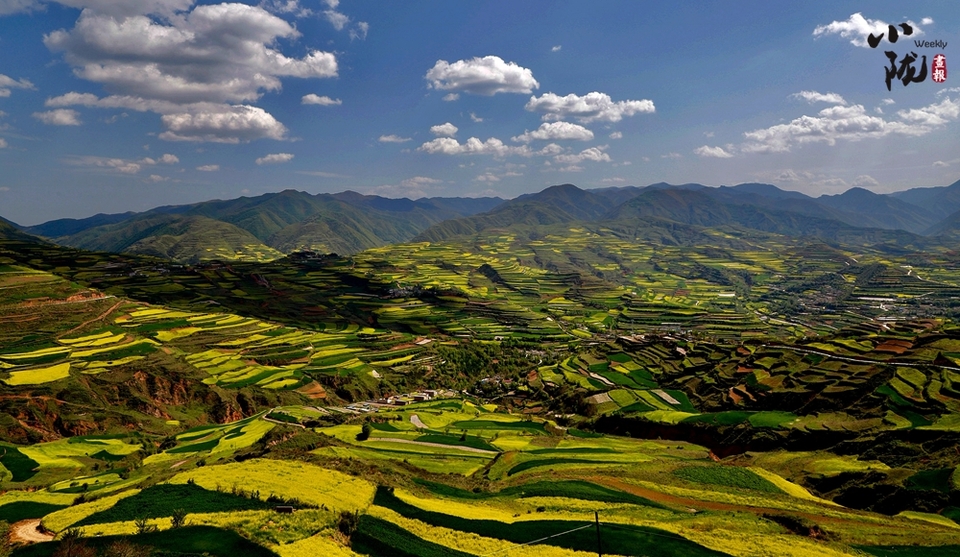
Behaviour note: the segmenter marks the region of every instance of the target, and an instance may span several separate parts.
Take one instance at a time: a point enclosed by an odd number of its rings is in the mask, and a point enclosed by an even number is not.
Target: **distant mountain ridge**
[[[161,207],[141,213],[99,214],[83,219],[59,219],[31,227],[8,226],[75,248],[143,253],[185,261],[214,258],[267,259],[302,250],[348,254],[388,244],[409,241],[440,241],[493,229],[548,226],[574,222],[615,223],[619,227],[651,226],[656,228],[670,222],[697,227],[741,227],[777,234],[816,236],[828,241],[874,242],[915,246],[932,240],[925,237],[960,237],[960,180],[950,186],[919,188],[883,195],[855,187],[841,194],[813,197],[760,182],[714,187],[693,183],[673,185],[662,182],[648,185],[582,189],[572,184],[562,184],[506,201],[499,198],[389,198],[349,191],[331,194],[311,194],[290,189],[258,196]]]
[[[24,228],[26,232],[48,238],[62,245],[93,250],[150,254],[182,261],[216,258],[263,259],[275,258],[295,250],[309,250],[347,254],[392,243],[407,241],[430,225],[492,209],[504,200],[497,198],[449,198],[393,199],[347,191],[336,194],[314,194],[293,190],[228,200],[216,200],[179,206],[163,206],[141,213],[103,214],[83,219],[62,219]]]

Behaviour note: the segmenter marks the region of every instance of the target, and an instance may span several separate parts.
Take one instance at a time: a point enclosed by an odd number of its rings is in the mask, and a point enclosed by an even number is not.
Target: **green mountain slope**
[[[136,216],[136,212],[125,212],[127,213],[109,214],[101,213],[87,218],[79,219],[66,218],[49,221],[35,226],[25,227],[26,231],[37,236],[53,238],[73,235],[94,227],[114,224],[128,220]]]
[[[160,215],[145,215],[120,223],[92,228],[66,238],[55,238],[56,242],[75,247],[96,251],[137,253],[156,256],[179,261],[196,261],[209,259],[269,260],[279,258],[282,254],[265,245],[248,232],[228,223],[200,216]]]
[[[546,225],[583,220],[594,220],[609,211],[615,205],[611,199],[579,188],[570,184],[550,187],[536,194],[524,195],[505,203],[486,213],[442,222],[429,228],[413,239],[417,241],[440,241],[456,236],[473,234],[486,230],[521,225],[525,226]]]

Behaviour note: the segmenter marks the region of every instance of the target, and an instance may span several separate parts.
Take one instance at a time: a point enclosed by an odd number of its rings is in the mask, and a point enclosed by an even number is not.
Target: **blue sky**
[[[0,0],[0,215],[23,224],[274,191],[292,187],[314,193],[353,190],[392,197],[516,195],[564,182],[593,187],[695,182],[714,185],[761,181],[814,195],[839,193],[857,185],[882,193],[917,186],[947,185],[960,178],[960,62],[960,4],[941,2],[694,2],[358,2],[351,0],[272,0],[239,4],[184,0]],[[885,85],[886,52],[947,55],[948,81]],[[911,21],[915,33],[872,50],[865,43],[866,34]],[[917,48],[913,40],[946,41],[947,47]]]

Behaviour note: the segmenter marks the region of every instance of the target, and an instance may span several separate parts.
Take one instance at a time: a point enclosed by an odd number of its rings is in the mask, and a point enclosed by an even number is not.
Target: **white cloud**
[[[258,100],[264,92],[281,90],[281,77],[323,78],[336,76],[338,70],[335,54],[310,49],[302,58],[290,58],[279,50],[278,39],[296,39],[301,35],[292,25],[261,7],[235,3],[193,6],[195,0],[134,0],[122,2],[111,0],[62,0],[65,4],[85,8],[73,28],[56,30],[44,36],[44,42],[51,51],[62,52],[78,77],[101,84],[113,94],[102,99],[90,94],[71,93],[48,100],[48,106],[82,105],[156,112],[163,115],[163,125],[176,124],[178,129],[169,128],[161,137],[176,140],[236,142],[262,138],[283,139],[287,129],[264,110],[243,104]],[[189,128],[201,127],[203,134]]]
[[[951,166],[950,165],[950,163],[938,160],[933,163],[933,166],[942,168]]]
[[[295,16],[300,18],[309,16],[313,14],[313,10],[300,6],[299,0],[263,0],[260,5],[263,8],[274,13],[294,14]]]
[[[139,15],[153,15],[168,17],[188,9],[194,4],[195,0],[126,0],[122,1],[112,0],[54,0],[58,3],[67,6],[116,17],[125,17]]]
[[[4,138],[0,138],[0,149],[9,147],[7,142]]]
[[[462,143],[453,138],[445,137],[439,137],[421,145],[417,150],[431,154],[458,155],[490,155],[496,157],[501,157],[514,155],[526,157],[537,156],[552,156],[563,152],[563,148],[552,142],[536,152],[526,145],[518,146],[510,146],[505,144],[498,138],[488,138],[485,142],[473,136]]]
[[[180,162],[178,157],[172,154],[165,154],[157,160],[158,162],[164,164],[177,164]]]
[[[925,17],[921,19],[921,24],[924,25],[931,25],[935,22],[932,18],[928,17]]]
[[[42,8],[42,6],[38,0],[0,0],[0,16],[31,11]]]
[[[205,165],[199,166],[195,170],[206,172],[210,172],[219,171],[220,168],[219,165],[213,164],[209,165]]]
[[[893,99],[886,98],[888,99],[883,99],[881,102],[882,105],[890,105],[895,104],[896,101]]]
[[[299,174],[319,177],[328,178],[350,178],[352,176],[335,173],[323,171],[298,171],[295,173]]]
[[[747,140],[740,148],[743,152],[764,153],[789,152],[792,147],[809,143],[822,142],[833,146],[838,140],[855,141],[870,138],[879,138],[894,134],[909,136],[923,136],[960,117],[960,102],[947,97],[940,102],[916,109],[901,110],[896,113],[900,120],[889,120],[868,114],[862,105],[836,106],[823,109],[815,116],[802,116],[790,122],[744,133]]]
[[[847,103],[840,94],[832,93],[827,93],[825,94],[814,91],[804,91],[793,94],[792,97],[805,100],[809,103],[820,102],[825,102],[831,104],[847,105]]]
[[[621,139],[623,136],[622,132],[618,131],[616,131],[609,134],[609,138],[612,139]]]
[[[147,179],[147,181],[154,183],[169,181],[170,179],[169,177],[165,177],[155,174],[151,174]]]
[[[461,92],[488,96],[500,93],[531,93],[533,89],[539,88],[539,84],[534,78],[531,70],[522,67],[513,62],[506,62],[498,56],[486,56],[482,58],[477,57],[467,60],[460,60],[451,64],[444,60],[438,60],[433,68],[428,71],[425,76],[431,88],[457,93]]]
[[[722,148],[718,146],[711,147],[711,146],[704,145],[694,150],[693,152],[701,157],[722,158],[730,158],[734,156]]]
[[[553,46],[551,49],[552,52],[557,52],[561,50],[562,49],[562,45],[555,45],[557,46]]]
[[[486,173],[475,178],[476,181],[485,182],[499,182],[501,179],[497,176],[489,172]]]
[[[472,121],[476,123],[480,123],[484,121],[485,120],[481,117],[477,116],[474,112],[470,112],[469,115]]]
[[[392,134],[387,135],[381,135],[378,140],[379,141],[385,143],[403,143],[411,140],[413,138],[406,137],[402,137],[398,135]]]
[[[338,31],[343,30],[349,22],[350,18],[344,14],[332,9],[323,12],[324,15],[328,22]]]
[[[485,142],[473,136],[461,144],[455,138],[439,137],[420,146],[417,150],[433,154],[457,155],[461,154],[472,155],[484,154],[498,156],[502,156],[519,153],[522,148],[512,147],[506,145],[500,140],[496,138],[489,138]]]
[[[597,121],[618,122],[625,116],[629,117],[639,113],[655,113],[654,103],[650,100],[631,100],[614,102],[608,94],[597,92],[592,92],[582,96],[571,94],[562,97],[553,93],[547,93],[538,98],[532,96],[525,106],[526,110],[534,112],[543,112],[543,120],[564,120],[572,117],[583,123],[588,123]]]
[[[401,197],[416,198],[425,197],[429,191],[436,189],[436,185],[442,183],[442,180],[421,176],[418,176],[406,179],[397,184],[384,185],[373,188],[369,188],[365,191],[370,194],[392,197]]]
[[[660,155],[660,158],[667,159],[678,159],[682,158],[682,154],[675,152],[671,152],[669,153]]]
[[[562,172],[582,172],[584,169],[584,167],[577,165],[569,165],[564,167],[558,168],[557,171]]]
[[[270,154],[256,159],[255,161],[256,165],[285,163],[291,161],[294,157],[294,155],[289,153],[279,153],[275,154]]]
[[[0,97],[8,97],[12,94],[11,89],[35,89],[34,85],[28,80],[22,78],[17,80],[2,74],[0,74]]]
[[[817,26],[813,32],[813,36],[817,38],[823,36],[836,34],[843,38],[851,38],[851,44],[859,47],[868,48],[867,37],[871,34],[876,36],[887,33],[889,25],[887,22],[865,18],[860,12],[851,15],[846,21],[834,21],[826,25]],[[906,21],[913,29],[912,38],[923,34],[922,29],[910,19]],[[898,33],[903,36],[902,29],[898,28]],[[888,39],[884,34],[884,42]],[[901,23],[896,21],[895,25]]]
[[[369,23],[360,21],[349,31],[349,35],[352,40],[358,39],[363,41],[367,37],[369,30]]]
[[[461,96],[457,93],[448,93],[442,97],[442,101],[450,102],[458,100]]]
[[[320,96],[311,93],[302,97],[301,104],[308,105],[333,106],[342,104],[341,99],[333,99],[328,96]]]
[[[600,180],[601,183],[609,184],[613,184],[622,183],[626,181],[624,178],[618,177],[614,177],[610,178],[605,178]]]
[[[430,128],[431,134],[432,132],[435,136],[448,137],[452,137],[457,133],[458,129],[454,124],[448,122],[440,125],[435,125]]]
[[[858,187],[867,188],[867,189],[879,187],[880,185],[878,181],[871,176],[867,175],[858,175],[854,180],[852,184],[853,186]]]
[[[270,114],[258,107],[239,105],[235,106],[225,106],[215,111],[201,111],[193,113],[165,114],[160,118],[167,131],[159,135],[159,139],[171,141],[202,141],[222,143],[241,143],[263,138],[279,140],[285,139],[288,129]]]
[[[64,159],[65,163],[75,166],[81,166],[95,168],[104,168],[116,171],[125,174],[135,174],[139,172],[143,165],[151,165],[156,163],[150,159],[138,161],[116,158],[89,156],[82,156],[80,157],[68,157]]]
[[[544,123],[536,130],[532,131],[526,131],[521,135],[512,138],[513,141],[518,142],[528,143],[534,140],[580,140],[585,141],[592,140],[594,136],[593,132],[583,126],[563,121]]]
[[[606,146],[600,146],[598,147],[591,147],[584,150],[577,154],[559,154],[554,157],[554,161],[561,164],[577,164],[584,161],[601,162],[613,162],[608,154],[603,152]]]
[[[32,113],[33,117],[48,125],[69,126],[78,126],[82,124],[79,118],[79,114],[76,110],[68,109],[56,109],[50,111]]]

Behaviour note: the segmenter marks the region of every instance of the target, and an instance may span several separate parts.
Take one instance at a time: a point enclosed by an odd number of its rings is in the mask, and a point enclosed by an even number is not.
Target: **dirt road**
[[[18,522],[12,525],[11,530],[11,537],[13,542],[32,543],[45,542],[53,540],[53,535],[44,533],[39,530],[40,523],[40,519],[31,519]]]

